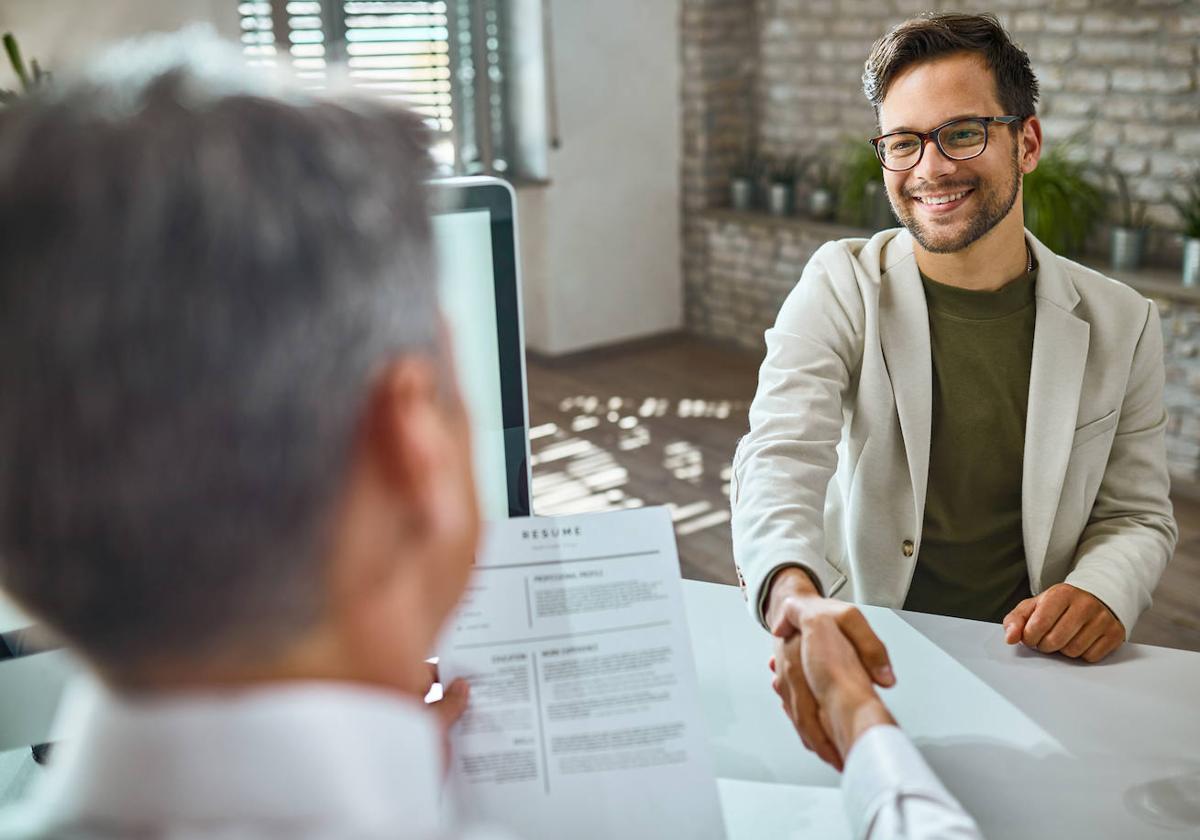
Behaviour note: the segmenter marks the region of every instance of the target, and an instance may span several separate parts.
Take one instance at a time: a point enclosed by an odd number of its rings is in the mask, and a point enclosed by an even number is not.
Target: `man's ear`
[[[454,431],[446,425],[438,383],[438,366],[434,359],[411,355],[390,362],[379,378],[369,401],[365,443],[368,455],[377,465],[379,478],[389,492],[399,501],[398,516],[411,537],[425,535],[435,527],[450,494],[445,466],[452,456]]]
[[[1040,122],[1036,116],[1030,116],[1023,122],[1019,139],[1019,163],[1022,174],[1027,174],[1035,170],[1040,159],[1042,148],[1042,130]]]

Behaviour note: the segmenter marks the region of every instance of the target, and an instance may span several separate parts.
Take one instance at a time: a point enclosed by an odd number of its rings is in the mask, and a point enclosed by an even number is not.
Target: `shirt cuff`
[[[846,760],[842,779],[843,801],[854,838],[866,837],[880,809],[906,795],[919,795],[957,807],[957,803],[945,788],[908,737],[897,726],[881,724],[872,727],[862,734],[852,747]]]
[[[797,568],[805,572],[808,576],[819,594],[824,598],[824,591],[818,576],[806,566],[798,563],[792,563],[778,566],[770,571],[765,578],[759,590],[759,600],[757,605],[756,616],[760,624],[770,632],[766,619],[766,611],[768,604],[768,599],[774,580],[779,573],[786,569]]]

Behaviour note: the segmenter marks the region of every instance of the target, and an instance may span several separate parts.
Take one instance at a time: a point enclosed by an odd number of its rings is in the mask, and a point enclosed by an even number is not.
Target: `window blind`
[[[505,93],[504,0],[238,0],[243,48],[249,64],[261,66],[289,66],[306,85],[322,87],[332,67],[343,68],[353,86],[401,102],[426,118],[438,137],[433,151],[436,162],[457,173],[506,172],[509,127]]]

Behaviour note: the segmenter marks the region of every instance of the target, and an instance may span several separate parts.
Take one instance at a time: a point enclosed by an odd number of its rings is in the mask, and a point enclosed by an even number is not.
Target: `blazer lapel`
[[[912,484],[917,527],[922,523],[927,486],[931,433],[932,374],[928,312],[923,288],[912,250],[911,237],[901,233],[888,247],[884,262],[887,266],[881,277],[879,319],[880,341],[897,409]]]
[[[1059,264],[1060,258],[1026,233],[1039,263],[1037,283],[1035,324],[1024,449],[1022,489],[1022,522],[1027,565],[1034,593],[1040,591],[1040,577],[1070,455],[1089,345],[1090,325],[1071,313],[1080,297]]]

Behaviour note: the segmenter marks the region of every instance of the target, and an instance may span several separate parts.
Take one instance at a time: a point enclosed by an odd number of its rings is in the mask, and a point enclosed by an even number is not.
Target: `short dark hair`
[[[411,352],[438,359],[437,291],[425,183],[430,174],[428,131],[417,116],[377,101],[337,99],[275,88],[248,76],[236,47],[217,45],[228,63],[214,67],[213,47],[158,36],[114,49],[117,67],[103,65],[0,112],[0,516],[0,586],[104,671],[136,673],[142,663],[268,658],[318,621],[326,606],[327,528],[370,386],[387,360]]]
[[[1013,42],[996,17],[991,14],[940,13],[924,15],[899,24],[875,42],[865,63],[862,88],[877,115],[891,83],[901,71],[914,64],[957,53],[974,53],[983,57],[994,78],[998,100],[1005,113],[1025,118],[1035,115],[1039,92],[1037,79],[1032,70],[1028,54]]]

